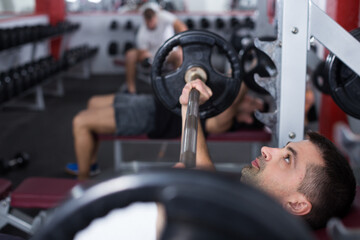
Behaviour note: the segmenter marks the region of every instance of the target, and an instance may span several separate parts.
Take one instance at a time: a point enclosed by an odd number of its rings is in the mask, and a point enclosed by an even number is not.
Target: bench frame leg
[[[120,169],[121,165],[123,162],[123,152],[122,141],[118,140],[115,140],[114,143],[114,152],[115,170]]]
[[[47,216],[47,215],[46,211],[40,211],[38,215],[37,216],[33,218],[22,212],[16,209],[11,209],[10,203],[12,198],[8,197],[0,201],[0,230],[4,227],[8,224],[9,224],[31,235],[33,235],[44,223]]]

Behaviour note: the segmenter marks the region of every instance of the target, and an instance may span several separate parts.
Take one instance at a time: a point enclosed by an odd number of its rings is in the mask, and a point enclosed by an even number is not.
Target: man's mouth
[[[258,159],[257,158],[251,162],[252,166],[256,167],[256,168],[260,169],[259,162],[258,164]]]

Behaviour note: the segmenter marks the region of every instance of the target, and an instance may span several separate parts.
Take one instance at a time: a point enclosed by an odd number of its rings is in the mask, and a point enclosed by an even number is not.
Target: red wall
[[[66,16],[66,9],[65,0],[36,0],[35,13],[38,14],[45,14],[49,16],[50,24],[54,25],[58,22],[60,21],[64,21]],[[62,38],[59,38],[51,40],[51,51],[52,55],[56,58],[58,58],[60,53],[61,39]]]

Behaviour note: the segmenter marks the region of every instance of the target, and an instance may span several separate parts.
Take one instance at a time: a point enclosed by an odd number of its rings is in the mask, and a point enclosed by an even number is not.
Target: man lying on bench
[[[351,168],[346,159],[342,156],[333,143],[324,137],[314,132],[307,133],[307,139],[299,142],[290,142],[283,148],[262,147],[260,156],[252,161],[251,165],[243,167],[241,181],[259,188],[279,202],[291,214],[302,217],[313,229],[323,228],[331,217],[342,217],[348,213],[355,196],[356,182]],[[153,203],[137,203],[125,209],[116,210],[107,216],[105,222],[98,221],[94,222],[86,229],[78,233],[75,240],[90,239],[96,239],[105,232],[109,232],[114,239],[124,236],[140,237],[144,236],[148,239],[156,239],[160,232],[155,230],[163,225],[164,215],[164,208]],[[202,81],[196,80],[186,85],[180,98],[184,125],[189,93],[191,89],[195,88],[200,91],[200,104],[211,98],[212,92]],[[196,167],[205,170],[215,170],[214,166],[210,158],[203,132],[199,124],[197,139]],[[135,221],[136,228],[142,231],[133,231],[130,222]],[[175,167],[184,167],[183,163],[178,163]],[[109,225],[109,221],[115,223],[117,227]],[[108,231],[104,229],[104,227],[109,226]]]
[[[325,226],[328,220],[332,217],[343,217],[349,210],[355,196],[356,188],[356,182],[351,168],[348,162],[338,150],[333,143],[324,137],[314,132],[307,133],[307,139],[300,142],[290,142],[282,148],[278,148],[262,147],[260,156],[251,162],[251,166],[243,167],[241,181],[252,185],[261,189],[276,199],[286,210],[295,215],[302,216],[309,224],[313,228],[320,228]],[[184,123],[186,114],[189,92],[193,87],[200,91],[200,104],[208,100],[212,94],[211,89],[206,86],[202,81],[196,80],[185,85],[180,100],[182,107],[183,124]],[[215,169],[210,157],[200,124],[197,139],[197,145],[196,166],[205,169]],[[176,165],[181,166],[181,162]]]
[[[73,120],[73,130],[75,150],[77,163],[69,163],[66,167],[66,171],[71,174],[77,175],[79,179],[86,179],[90,176],[96,175],[99,171],[96,157],[99,143],[98,134],[115,134],[121,136],[134,136],[147,134],[149,138],[160,139],[167,139],[180,137],[181,133],[181,117],[166,109],[160,102],[156,100],[154,95],[146,94],[138,94],[140,95],[118,93],[101,96],[94,96],[89,100],[87,109],[82,111],[75,116]],[[234,122],[234,117],[239,122],[251,124],[253,120],[251,115],[256,109],[263,110],[263,103],[261,99],[245,96],[246,88],[243,84],[238,95],[234,102],[229,108],[219,115],[203,122],[205,130],[209,133],[221,133],[230,129]]]

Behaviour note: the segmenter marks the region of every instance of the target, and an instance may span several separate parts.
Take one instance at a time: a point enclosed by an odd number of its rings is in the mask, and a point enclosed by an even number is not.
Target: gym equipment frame
[[[352,70],[360,76],[360,43],[338,24],[310,0],[277,0],[276,5],[277,40],[273,42],[263,42],[257,39],[255,41],[255,45],[269,55],[275,63],[278,71],[278,75],[270,78],[262,78],[255,74],[255,80],[269,92],[275,100],[277,109],[272,113],[264,113],[256,112],[256,116],[268,126],[273,131],[273,144],[282,147],[289,141],[301,141],[304,137],[304,119],[305,97],[306,73],[307,55],[310,48],[310,41],[313,37],[332,52]]]

